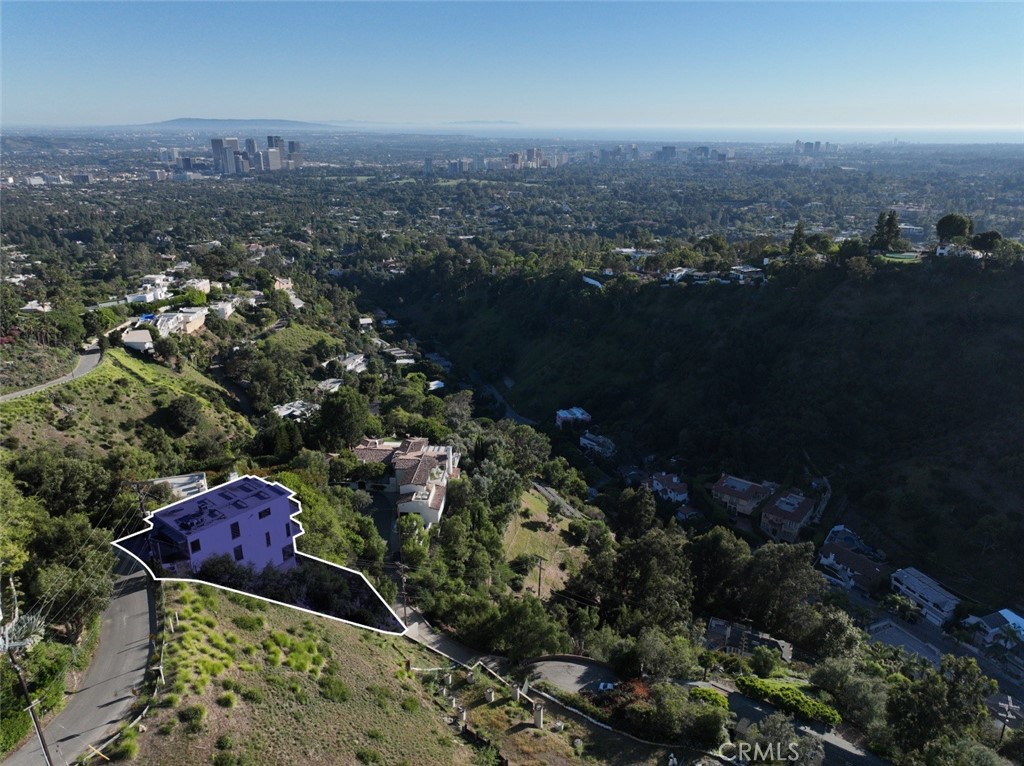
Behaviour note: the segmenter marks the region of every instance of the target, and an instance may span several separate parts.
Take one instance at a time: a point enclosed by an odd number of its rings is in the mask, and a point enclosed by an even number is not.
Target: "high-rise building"
[[[248,154],[250,158],[254,157],[258,151],[256,139],[252,138],[247,138],[245,141],[245,149]]]
[[[223,172],[223,164],[224,142],[224,138],[211,138],[211,145],[213,158],[214,172]]]
[[[428,177],[433,176],[433,162],[432,158],[426,158],[424,161],[424,175]]]
[[[269,148],[265,153],[265,159],[266,169],[270,171],[278,171],[282,169],[282,161],[281,150],[278,148]]]
[[[283,152],[284,148],[284,142],[281,136],[277,136],[267,135],[267,149],[277,149]]]
[[[661,151],[661,155],[663,160],[668,161],[672,160],[676,158],[676,146],[663,146]]]

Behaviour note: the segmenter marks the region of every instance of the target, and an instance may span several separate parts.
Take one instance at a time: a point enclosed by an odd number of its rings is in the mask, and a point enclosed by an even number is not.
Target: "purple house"
[[[301,526],[292,516],[301,510],[294,493],[282,485],[252,476],[244,476],[158,510],[147,519],[152,525],[152,529],[117,542],[131,542],[133,551],[164,569],[177,573],[196,572],[205,560],[213,556],[228,555],[240,564],[251,564],[258,572],[268,566],[280,567],[293,565],[295,554],[294,538],[303,532]]]

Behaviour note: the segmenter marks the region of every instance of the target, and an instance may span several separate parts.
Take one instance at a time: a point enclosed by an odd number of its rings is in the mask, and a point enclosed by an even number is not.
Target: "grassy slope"
[[[523,509],[530,512],[528,518],[518,515],[513,516],[506,530],[504,539],[506,559],[510,561],[520,555],[542,556],[546,559],[541,580],[542,595],[546,596],[563,586],[569,575],[569,570],[580,565],[583,558],[582,551],[572,548],[565,535],[569,520],[563,517],[554,521],[550,530],[546,527],[550,521],[546,501],[532,490],[523,496],[521,504]],[[536,591],[536,572],[532,571],[524,580],[526,589]]]
[[[292,324],[273,333],[263,342],[267,352],[274,350],[283,350],[297,357],[321,340],[336,342],[338,339],[328,333],[298,324]]]
[[[4,436],[14,436],[23,444],[77,444],[107,449],[121,443],[133,443],[135,423],[150,416],[161,406],[186,392],[200,400],[213,428],[228,435],[250,433],[251,427],[243,417],[230,409],[226,392],[211,380],[188,366],[179,374],[152,362],[139,360],[118,349],[111,349],[96,370],[78,380],[0,405],[0,427]]]
[[[182,586],[167,591],[169,610],[180,615],[179,628],[169,642],[165,662],[171,694],[162,698],[164,705],[147,722],[147,732],[140,736],[138,762],[153,766],[197,766],[211,763],[219,736],[229,735],[234,743],[229,752],[256,766],[299,763],[358,764],[357,752],[372,762],[371,750],[385,764],[468,764],[473,752],[458,741],[419,680],[404,674],[404,659],[410,658],[414,667],[435,667],[438,658],[410,641],[380,635],[274,605],[254,609],[231,601],[223,591]],[[330,674],[327,668],[332,662],[337,664],[336,678],[350,691],[347,701],[328,700],[320,691],[319,679]],[[198,703],[207,710],[202,732],[188,734],[176,711]],[[224,694],[227,685],[236,699],[233,707],[221,707],[216,700]],[[250,626],[244,619],[260,618],[261,626]]]
[[[211,763],[222,737],[231,738],[229,752],[241,766],[270,766],[306,763],[328,766],[364,763],[467,766],[475,756],[444,720],[454,712],[439,696],[441,658],[408,639],[383,636],[292,610],[238,597],[213,588],[174,583],[166,588],[168,614],[177,614],[177,628],[167,642],[164,662],[167,685],[146,719],[146,731],[138,736],[136,762],[154,766],[200,766]],[[619,766],[663,763],[668,754],[664,749],[641,745],[573,718],[549,705],[545,732],[532,728],[532,711],[511,701],[510,691],[479,671],[471,684],[462,670],[454,673],[453,693],[467,709],[470,727],[483,734],[517,766],[581,763],[571,743],[579,737],[587,762]],[[189,732],[178,712],[199,704],[206,713],[199,731]],[[329,700],[321,691],[321,679],[334,676],[348,691],[347,699]],[[499,697],[492,705],[483,701],[485,687],[496,687]],[[556,717],[567,724],[561,733],[549,728]],[[418,671],[407,675],[403,668],[407,657]],[[233,698],[230,707],[218,703],[227,693]]]

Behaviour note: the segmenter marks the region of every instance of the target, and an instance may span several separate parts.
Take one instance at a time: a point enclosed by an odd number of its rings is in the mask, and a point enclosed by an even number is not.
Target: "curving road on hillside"
[[[79,378],[95,369],[98,365],[102,358],[102,353],[96,345],[88,347],[85,352],[79,355],[74,369],[71,373],[35,386],[6,394],[0,396],[0,402],[8,401],[32,394]]]
[[[77,690],[69,694],[65,709],[44,724],[44,734],[56,764],[71,763],[91,745],[96,745],[111,736],[126,716],[142,684],[150,653],[150,636],[155,633],[155,613],[147,586],[148,576],[138,565],[124,556],[117,567],[119,576],[110,606],[102,613],[99,644],[93,659]],[[45,761],[35,734],[3,762],[3,766],[38,766]]]

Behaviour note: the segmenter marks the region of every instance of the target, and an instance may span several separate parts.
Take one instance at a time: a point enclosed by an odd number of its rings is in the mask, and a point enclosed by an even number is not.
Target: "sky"
[[[1024,140],[1024,2],[878,2],[562,2],[22,2],[0,2],[2,125],[76,126],[142,124],[181,117],[339,121],[433,125],[472,121],[509,121],[524,127],[614,129],[723,128],[954,131],[994,131]]]

